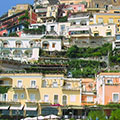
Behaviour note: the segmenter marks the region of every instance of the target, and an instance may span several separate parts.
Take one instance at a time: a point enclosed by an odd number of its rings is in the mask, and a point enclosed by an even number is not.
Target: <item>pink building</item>
[[[72,13],[82,12],[85,11],[85,5],[81,4],[76,4],[78,5],[73,4],[75,5],[65,5],[63,9],[64,13],[63,12],[63,16],[66,16],[69,11]]]
[[[97,89],[97,103],[100,104],[105,105],[111,103],[111,102],[115,103],[119,103],[120,101],[120,73],[99,73],[101,74],[97,75],[97,81],[96,85]]]

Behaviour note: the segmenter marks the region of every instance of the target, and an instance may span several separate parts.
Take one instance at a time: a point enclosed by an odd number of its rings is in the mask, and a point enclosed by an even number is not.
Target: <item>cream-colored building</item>
[[[96,96],[95,91],[95,83],[94,79],[84,78],[67,78],[62,74],[48,74],[44,75],[39,73],[35,74],[30,73],[30,74],[26,73],[20,74],[1,74],[0,79],[0,86],[8,86],[10,87],[7,93],[0,94],[0,105],[1,114],[4,116],[5,115],[10,115],[14,116],[16,115],[16,111],[20,113],[19,115],[22,116],[31,116],[46,115],[50,114],[63,115],[69,115],[70,110],[67,109],[72,109],[74,115],[78,116],[82,114],[82,109],[84,109],[83,105],[94,105]]]
[[[49,5],[47,8],[46,18],[47,17],[52,17],[56,18],[58,11],[58,5]]]

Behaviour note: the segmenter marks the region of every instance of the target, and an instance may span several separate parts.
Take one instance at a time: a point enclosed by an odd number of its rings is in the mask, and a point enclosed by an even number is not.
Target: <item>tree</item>
[[[86,120],[92,120],[90,119],[95,120],[96,120],[97,117],[99,120],[106,120],[105,115],[106,114],[102,111],[90,111],[88,115],[88,119]]]
[[[73,58],[77,58],[78,57],[79,49],[75,44],[73,47],[72,45],[72,47],[68,49],[67,54],[68,57]]]
[[[112,111],[110,120],[119,120],[120,118],[120,109],[116,109],[118,110]]]

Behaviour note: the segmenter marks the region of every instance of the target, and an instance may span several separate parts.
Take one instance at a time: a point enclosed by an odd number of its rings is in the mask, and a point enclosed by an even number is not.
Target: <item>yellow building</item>
[[[117,33],[120,33],[120,14],[116,13],[95,13],[94,16],[93,21],[94,19],[94,24],[116,24],[117,29]]]
[[[25,10],[32,10],[32,7],[28,4],[17,4],[17,5],[13,7],[13,8],[8,11],[8,17],[20,12],[24,11]]]
[[[83,107],[83,105],[94,105],[95,100],[96,96],[94,93],[95,91],[95,83],[94,79],[70,78],[65,78],[63,74],[49,74],[45,75],[41,74],[24,74],[21,73],[17,74],[1,74],[0,79],[0,87],[4,86],[8,86],[10,87],[7,93],[1,94],[0,95],[0,110],[2,115],[9,115],[14,116],[19,113],[19,116],[31,116],[46,115],[51,114],[62,115],[69,114],[71,108],[74,114],[75,115],[80,115],[82,111]],[[3,88],[6,89],[6,87]]]

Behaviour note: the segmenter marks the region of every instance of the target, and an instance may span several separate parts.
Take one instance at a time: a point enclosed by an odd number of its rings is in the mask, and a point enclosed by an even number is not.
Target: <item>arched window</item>
[[[2,55],[5,57],[9,57],[11,53],[10,50],[8,50],[4,49],[3,51],[2,49]]]
[[[31,48],[34,47],[35,43],[32,39],[29,43]]]
[[[6,39],[4,42],[3,40],[3,47],[6,48],[8,47],[9,43]]]
[[[47,83],[44,79],[42,82],[42,87],[47,87]]]
[[[18,40],[14,43],[16,44],[16,48],[21,48],[22,42],[23,41]]]
[[[49,49],[49,42],[48,41],[44,41],[42,44],[42,48],[45,49]]]
[[[13,54],[16,58],[21,57],[22,57],[22,53],[23,54],[21,50],[15,50],[13,53]]]
[[[67,96],[65,95],[63,95],[62,100],[63,105],[66,105],[67,103]]]
[[[27,50],[24,52],[25,56],[27,56],[29,58],[33,57],[32,56],[32,50]]]

